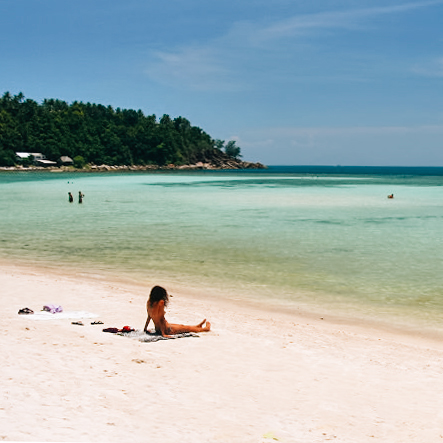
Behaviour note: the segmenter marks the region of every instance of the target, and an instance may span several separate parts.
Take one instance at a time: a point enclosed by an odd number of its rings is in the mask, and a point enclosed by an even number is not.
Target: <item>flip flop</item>
[[[92,324],[90,325],[94,325],[105,324],[101,321],[95,321],[90,323]]]
[[[80,321],[76,321],[78,322],[71,322],[71,324],[75,325],[79,325],[84,326],[84,324]]]
[[[116,328],[110,327],[112,328],[107,328],[103,329],[103,332],[113,333],[117,333],[119,332],[118,328]]]
[[[23,315],[34,314],[34,311],[29,308],[25,307],[27,308],[20,309],[18,312],[19,315]]]

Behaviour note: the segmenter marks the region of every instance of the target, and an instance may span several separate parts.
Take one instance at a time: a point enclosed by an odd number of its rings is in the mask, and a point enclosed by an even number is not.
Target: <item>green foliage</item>
[[[225,154],[232,158],[237,159],[241,157],[242,157],[240,153],[241,151],[240,147],[236,146],[236,142],[234,141],[229,141],[225,146]]]
[[[24,97],[23,93],[13,96],[7,91],[0,99],[0,167],[16,163],[15,151],[42,152],[49,160],[58,161],[60,157],[65,155],[78,160],[74,165],[81,167],[88,163],[118,165],[144,165],[149,164],[166,165],[171,164],[180,165],[205,161],[223,148],[224,142],[219,140],[215,141],[199,127],[192,126],[186,118],[180,117],[173,119],[165,114],[158,122],[155,115],[146,115],[141,111],[108,107],[98,104],[75,102],[69,104],[59,99],[46,99],[40,104]],[[231,152],[231,157],[238,157],[241,151],[238,147],[226,149],[231,142],[225,146],[225,152]]]
[[[20,164],[24,167],[28,168],[29,167],[33,165],[34,165],[34,158],[31,154],[29,157],[20,159],[18,162]]]
[[[82,156],[78,155],[79,156],[75,156],[73,160],[74,164],[74,167],[79,169],[83,169],[86,165],[86,161],[85,160]]]
[[[14,166],[16,162],[14,152],[10,150],[5,150],[1,148],[0,149],[0,165],[7,166]]]
[[[219,150],[222,150],[224,146],[225,141],[221,140],[218,139],[214,141],[214,147]]]

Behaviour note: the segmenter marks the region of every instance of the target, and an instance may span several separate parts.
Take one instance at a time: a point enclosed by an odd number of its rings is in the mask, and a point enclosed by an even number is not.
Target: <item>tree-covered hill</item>
[[[199,162],[210,163],[214,160],[241,158],[240,149],[233,141],[226,143],[220,140],[214,140],[200,128],[192,125],[186,118],[180,117],[172,119],[166,114],[157,121],[156,115],[146,115],[140,110],[123,109],[97,104],[74,102],[70,104],[58,99],[46,99],[40,104],[31,99],[26,99],[22,93],[13,96],[8,91],[0,98],[0,166],[11,166],[17,163],[15,152],[42,152],[49,160],[58,161],[61,156],[82,157],[85,163],[115,165],[177,165],[194,164]]]

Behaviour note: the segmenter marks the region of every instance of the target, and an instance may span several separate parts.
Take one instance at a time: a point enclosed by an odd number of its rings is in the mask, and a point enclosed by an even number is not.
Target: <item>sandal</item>
[[[75,325],[79,325],[84,326],[84,325],[81,321],[77,321],[75,322],[71,322],[71,324]]]
[[[114,333],[118,333],[119,331],[119,329],[114,327],[109,327],[111,328],[107,328],[103,329],[103,332]]]
[[[29,308],[25,307],[27,308],[20,309],[18,312],[19,315],[23,315],[34,314],[34,311]]]
[[[105,324],[101,321],[95,321],[90,323],[92,324],[90,325],[94,325]]]

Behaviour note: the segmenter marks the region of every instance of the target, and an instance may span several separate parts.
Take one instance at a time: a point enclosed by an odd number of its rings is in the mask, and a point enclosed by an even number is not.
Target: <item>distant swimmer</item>
[[[392,199],[394,198],[394,194],[391,194],[387,196],[387,198]]]
[[[79,204],[81,204],[83,200],[84,194],[83,195],[81,191],[79,191]]]
[[[69,200],[70,203],[73,203],[74,200],[71,192],[68,192]]]

